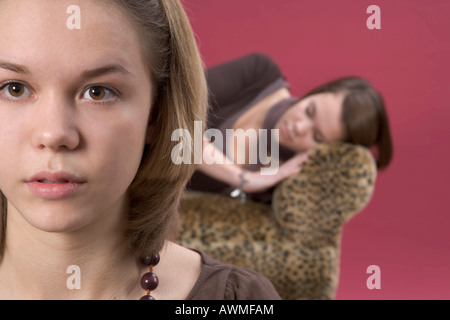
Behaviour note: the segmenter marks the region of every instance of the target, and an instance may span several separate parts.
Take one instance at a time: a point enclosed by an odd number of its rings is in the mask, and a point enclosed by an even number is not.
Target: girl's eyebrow
[[[109,65],[108,65],[97,68],[91,70],[87,70],[82,72],[82,78],[93,78],[101,76],[110,73],[121,73],[125,75],[134,75],[126,69],[126,68],[119,64],[111,64]]]
[[[121,73],[125,75],[133,75],[126,68],[119,64],[110,64],[101,67],[89,70],[83,71],[81,75],[83,79],[84,78],[93,78],[101,76],[110,73]],[[7,62],[3,61],[0,61],[0,68],[1,68],[18,73],[27,75],[31,74],[30,70],[26,66]]]
[[[30,72],[28,68],[22,65],[10,63],[2,61],[0,61],[0,68],[1,68],[12,71],[17,73],[26,74],[30,74]]]

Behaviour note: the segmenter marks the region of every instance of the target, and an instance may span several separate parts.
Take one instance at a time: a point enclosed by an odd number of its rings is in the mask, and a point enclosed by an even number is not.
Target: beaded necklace
[[[157,265],[160,261],[160,257],[157,253],[156,255],[148,256],[141,259],[142,263],[149,268],[148,272],[143,275],[141,279],[141,287],[146,291],[146,295],[142,296],[139,300],[155,300],[155,298],[150,294],[152,290],[156,289],[158,285],[159,281],[157,275],[153,271],[153,267]]]

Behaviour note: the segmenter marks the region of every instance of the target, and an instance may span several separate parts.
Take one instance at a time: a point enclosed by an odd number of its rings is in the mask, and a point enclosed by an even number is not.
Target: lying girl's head
[[[1,192],[0,247],[5,245],[6,224],[21,223],[37,230],[52,232],[72,232],[91,226],[108,228],[112,225],[124,225],[123,229],[113,229],[125,233],[136,254],[141,255],[159,251],[177,223],[177,204],[185,184],[195,168],[188,165],[174,165],[170,156],[174,143],[170,140],[171,132],[180,127],[193,132],[194,119],[205,122],[207,97],[202,64],[188,20],[179,1],[171,0],[121,0],[99,1],[89,0],[67,1],[0,0],[0,150],[0,188]],[[70,19],[79,19],[79,28],[70,28]],[[70,11],[74,4],[80,11]]]
[[[309,92],[306,97],[316,94],[325,93],[343,94],[342,111],[342,120],[344,124],[345,132],[343,141],[361,145],[369,148],[376,147],[376,160],[378,168],[384,168],[388,166],[392,157],[393,150],[388,118],[383,98],[379,92],[373,88],[371,84],[366,80],[359,77],[346,77],[325,84]]]
[[[312,90],[294,103],[281,117],[275,127],[280,130],[280,143],[294,151],[303,151],[318,143],[343,142],[358,144],[369,148],[376,147],[375,154],[378,168],[386,168],[391,160],[393,151],[388,119],[382,96],[364,79],[357,77],[346,77],[329,82]]]

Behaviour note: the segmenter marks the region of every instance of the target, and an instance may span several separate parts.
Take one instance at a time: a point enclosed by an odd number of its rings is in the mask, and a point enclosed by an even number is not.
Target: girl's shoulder
[[[278,300],[280,297],[270,281],[260,274],[250,269],[224,263],[221,262],[200,251],[192,250],[200,254],[202,261],[202,269],[195,285],[188,296],[186,300]]]

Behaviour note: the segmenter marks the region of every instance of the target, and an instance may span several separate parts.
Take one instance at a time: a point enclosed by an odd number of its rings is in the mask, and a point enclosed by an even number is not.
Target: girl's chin
[[[21,218],[13,220],[21,224],[26,224],[36,230],[52,233],[65,233],[80,230],[95,222],[95,216],[88,212],[84,212],[79,209],[73,208],[67,208],[67,206],[36,206],[36,210],[30,210],[24,209],[14,212],[16,216],[20,216]]]
[[[28,223],[36,229],[44,232],[53,233],[70,233],[81,230],[90,223],[84,219],[80,217],[75,217],[63,216],[56,214],[48,214],[38,217],[36,216],[28,218]]]

